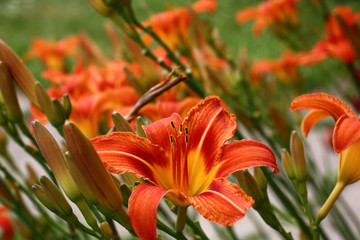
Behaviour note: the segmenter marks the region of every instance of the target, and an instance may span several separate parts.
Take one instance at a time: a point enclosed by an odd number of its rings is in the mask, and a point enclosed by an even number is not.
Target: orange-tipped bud
[[[44,193],[48,198],[54,205],[57,211],[57,213],[60,217],[65,218],[69,217],[73,215],[73,211],[70,205],[61,191],[48,177],[44,176],[40,177],[40,182]]]
[[[0,90],[4,100],[6,107],[7,110],[9,114],[9,118],[14,122],[18,122],[23,120],[23,116],[18,100],[16,93],[15,87],[13,82],[12,77],[7,67],[4,62],[0,61]]]
[[[20,58],[13,51],[5,42],[0,39],[0,61],[2,61],[6,64],[7,68],[17,84],[24,93],[28,98],[36,107],[41,108],[36,97],[35,90],[35,84],[36,80],[35,78]]]
[[[115,111],[112,114],[112,118],[114,123],[115,129],[116,131],[125,132],[130,132],[135,133],[134,129],[131,126],[128,122],[122,115]]]
[[[295,130],[291,134],[290,145],[290,149],[292,158],[294,162],[294,166],[296,171],[296,177],[299,182],[307,181],[306,180],[307,176],[306,165],[304,150],[302,142],[299,136]]]
[[[103,208],[120,216],[123,225],[127,228],[131,229],[128,216],[122,204],[122,197],[118,188],[105,168],[98,155],[91,143],[81,131],[71,122],[67,121],[64,126],[64,135],[69,152],[71,157],[68,156],[67,161],[69,170],[80,190],[89,201],[91,203],[98,204]]]
[[[100,224],[100,228],[103,233],[110,238],[114,237],[112,236],[114,235],[112,230],[108,222],[103,222]]]
[[[48,130],[38,121],[34,121],[32,124],[34,131],[35,138],[37,142],[41,152],[55,176],[60,185],[70,200],[76,203],[80,199],[82,199],[82,196],[70,174],[68,169],[64,155],[60,147],[54,138]]]

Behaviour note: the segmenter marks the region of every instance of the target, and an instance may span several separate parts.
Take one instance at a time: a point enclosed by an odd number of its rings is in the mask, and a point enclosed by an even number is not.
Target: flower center
[[[174,134],[170,134],[171,150],[171,157],[173,181],[173,189],[177,190],[187,195],[191,195],[191,191],[189,183],[188,168],[188,158],[187,154],[189,137],[188,136],[188,128],[183,126],[181,123],[179,126],[179,130],[178,132],[173,121],[170,122],[172,126]]]

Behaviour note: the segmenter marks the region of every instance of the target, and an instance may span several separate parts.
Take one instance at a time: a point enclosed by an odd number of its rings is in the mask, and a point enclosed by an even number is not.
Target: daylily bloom
[[[79,40],[77,36],[69,36],[60,41],[50,41],[40,38],[34,39],[32,43],[29,51],[25,54],[24,59],[28,60],[36,58],[40,58],[42,62],[45,66],[47,70],[48,69],[64,70],[65,66],[65,58],[68,56],[72,56],[74,57],[78,55],[76,48],[79,46]]]
[[[298,71],[298,67],[303,66],[309,66],[314,65],[324,60],[327,56],[327,54],[316,49],[306,52],[294,53],[289,51],[284,53],[279,59],[272,60],[270,59],[262,59],[254,62],[254,63],[251,67],[250,72],[251,78],[254,82],[258,82],[263,75],[270,73],[274,73],[278,77],[280,81],[284,82],[295,81],[299,78]]]
[[[360,179],[360,169],[357,162],[360,160],[360,120],[352,109],[343,101],[331,95],[324,93],[314,93],[312,94],[308,94],[302,95],[294,99],[291,104],[290,110],[305,109],[314,109],[304,117],[301,127],[302,132],[306,137],[310,130],[317,122],[326,117],[331,116],[333,117],[336,123],[333,133],[333,147],[336,153],[340,153],[339,167],[338,172],[338,181],[342,182],[346,185],[353,183]]]
[[[142,239],[155,239],[156,233],[156,209],[164,195],[179,207],[186,207],[191,205],[205,218],[223,225],[231,225],[243,217],[247,209],[252,206],[253,200],[249,197],[236,185],[225,180],[231,173],[243,169],[256,166],[267,166],[273,168],[274,172],[278,172],[275,156],[267,145],[251,140],[234,141],[229,144],[224,144],[233,137],[237,127],[234,115],[230,115],[222,106],[219,97],[211,96],[201,101],[189,111],[183,121],[179,115],[175,113],[168,117],[143,127],[148,139],[139,137],[131,133],[115,132],[105,136],[100,136],[91,140],[106,168],[112,173],[119,174],[130,172],[148,181],[136,186],[129,200],[129,217],[136,234]]]
[[[239,24],[252,19],[255,19],[254,34],[258,36],[262,33],[267,26],[274,24],[283,24],[287,22],[293,25],[297,25],[296,4],[299,0],[269,0],[265,1],[258,6],[245,8],[237,13],[236,19]]]
[[[185,41],[186,44],[189,40],[189,28],[191,21],[191,15],[189,9],[185,7],[182,7],[159,13],[153,16],[146,21],[143,25],[149,26],[171,49],[175,49],[177,47],[182,46]],[[190,6],[191,10],[197,13],[205,12],[206,11],[211,13],[214,12],[217,6],[217,2],[214,0],[199,0]]]
[[[353,29],[357,27],[356,24],[360,17],[360,13],[354,13],[350,7],[337,6],[333,10],[331,15],[330,15],[326,24],[326,29],[327,37],[316,44],[313,49],[317,49],[317,51],[321,51],[331,56],[342,60],[348,63],[352,62],[358,57],[353,45],[348,38],[346,31],[342,27],[339,21],[340,17],[349,30],[350,31],[354,31]]]
[[[301,127],[303,133],[306,137],[312,127],[320,120],[329,116],[332,116],[336,122],[333,133],[333,147],[336,153],[340,153],[338,170],[337,183],[329,197],[318,213],[316,219],[317,225],[325,217],[340,194],[347,184],[348,185],[360,180],[360,169],[359,165],[360,155],[360,119],[350,107],[343,101],[331,95],[324,93],[315,93],[302,95],[294,99],[291,104],[290,110],[305,109],[313,109],[304,118]]]

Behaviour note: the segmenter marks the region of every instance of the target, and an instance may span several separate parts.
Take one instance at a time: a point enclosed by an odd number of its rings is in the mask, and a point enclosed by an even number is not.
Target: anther
[[[172,129],[173,127],[174,132],[176,132],[176,129],[173,121],[171,121]]]
[[[190,142],[188,141],[189,139],[188,140],[188,135],[186,133],[185,138],[186,143]]]
[[[188,129],[189,128],[185,127],[185,133],[188,134]]]
[[[183,125],[181,123],[180,125],[180,134],[182,134],[183,129]]]
[[[175,144],[175,140],[173,135],[170,135],[170,140],[172,144]]]

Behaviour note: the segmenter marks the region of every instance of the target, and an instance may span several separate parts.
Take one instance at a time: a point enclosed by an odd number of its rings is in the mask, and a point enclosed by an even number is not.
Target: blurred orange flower
[[[78,55],[76,49],[79,45],[79,40],[77,36],[70,36],[58,42],[45,40],[46,39],[38,38],[34,39],[30,47],[30,50],[25,54],[24,58],[26,61],[32,59],[36,58],[40,58],[46,69],[51,69],[63,71],[65,68],[65,58],[68,56],[76,57]]]
[[[150,26],[153,31],[158,35],[160,39],[164,41],[170,48],[170,49],[174,50],[178,47],[182,48],[189,40],[189,28],[191,21],[191,10],[197,13],[204,12],[214,12],[217,6],[216,0],[199,0],[190,6],[189,8],[185,7],[177,8],[163,12],[157,14],[149,18],[144,24],[146,26]],[[150,37],[144,41],[150,41]]]
[[[262,3],[258,6],[254,7],[248,7],[241,10],[237,13],[236,18],[237,22],[242,23],[249,20],[255,19],[254,33],[257,37],[262,33],[267,26],[272,25],[288,23],[293,26],[297,24],[298,20],[297,21],[296,4],[299,0],[267,0]]]
[[[358,57],[356,52],[345,31],[342,27],[339,21],[339,17],[344,24],[346,24],[350,31],[357,27],[356,23],[360,18],[360,13],[354,13],[350,7],[337,6],[333,9],[332,13],[329,17],[326,24],[326,29],[327,37],[316,44],[313,49],[317,49],[317,51],[321,51],[333,57],[338,58],[348,63],[352,62]]]

